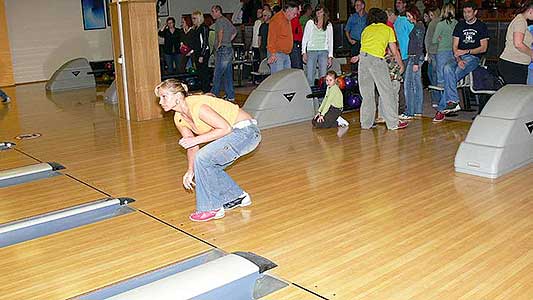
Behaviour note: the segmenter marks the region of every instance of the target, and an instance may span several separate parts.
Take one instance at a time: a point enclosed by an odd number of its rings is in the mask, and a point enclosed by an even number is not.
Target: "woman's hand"
[[[419,65],[413,65],[413,72],[416,72],[414,73],[418,72],[419,68]]]
[[[357,63],[359,60],[359,56],[353,56],[350,60],[351,63]]]
[[[198,143],[196,137],[184,137],[180,139],[178,143],[185,149],[187,149],[195,146],[199,144]]]
[[[307,62],[308,58],[307,53],[303,53],[302,55],[302,59],[305,64],[307,64]]]
[[[190,190],[194,188],[195,186],[195,184],[193,180],[194,176],[194,171],[192,170],[188,170],[183,177],[183,186],[188,190]]]
[[[333,58],[331,57],[329,57],[327,62],[327,66],[328,68],[331,67],[333,60]]]
[[[199,63],[203,63],[204,60],[203,57],[199,57],[198,59]]]
[[[320,123],[324,122],[324,117],[321,115],[319,115],[317,119],[317,122]]]

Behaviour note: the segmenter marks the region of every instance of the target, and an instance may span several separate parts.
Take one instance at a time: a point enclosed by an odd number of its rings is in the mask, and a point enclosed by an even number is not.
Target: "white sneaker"
[[[249,194],[245,192],[243,192],[243,194],[236,199],[231,201],[224,204],[223,203],[223,208],[227,211],[229,211],[235,208],[240,207],[245,207],[251,205],[252,202]]]
[[[337,119],[337,123],[339,127],[345,127],[349,126],[349,122],[340,116]]]
[[[5,98],[7,99],[2,99],[2,103],[6,104],[11,102],[11,98],[9,97]]]
[[[410,120],[414,118],[411,116],[409,116],[405,114],[401,114],[400,116],[399,114],[399,119],[402,120]]]

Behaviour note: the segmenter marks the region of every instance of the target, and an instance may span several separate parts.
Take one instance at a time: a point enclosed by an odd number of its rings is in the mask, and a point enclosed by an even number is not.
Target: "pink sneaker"
[[[409,125],[408,122],[400,121],[398,122],[398,126],[394,128],[390,128],[389,130],[394,130],[403,129],[407,127]]]
[[[205,222],[214,219],[219,219],[224,217],[225,213],[224,208],[220,208],[220,209],[202,212],[198,211],[194,213],[192,213],[189,217],[190,220],[196,222]]]
[[[441,113],[443,112],[437,111],[437,114],[436,112],[435,116],[432,121],[435,122],[441,122],[445,120],[445,114]]]

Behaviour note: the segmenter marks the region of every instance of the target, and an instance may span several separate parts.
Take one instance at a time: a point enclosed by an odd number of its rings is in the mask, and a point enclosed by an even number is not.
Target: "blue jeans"
[[[475,69],[479,66],[480,59],[473,55],[466,54],[466,55],[461,56],[461,59],[465,61],[465,68],[463,69],[460,68],[455,60],[450,62],[444,66],[444,92],[440,100],[439,105],[437,109],[440,111],[444,110],[447,106],[447,102],[452,102],[456,103],[459,102],[459,97],[457,89],[457,82],[466,76]]]
[[[196,207],[197,211],[208,211],[218,209],[226,203],[236,199],[243,194],[243,191],[237,184],[224,170],[240,157],[249,153],[257,147],[261,140],[261,134],[257,125],[252,124],[248,126],[240,129],[234,128],[231,133],[202,147],[196,154],[194,162],[194,169],[196,188]]]
[[[310,86],[314,86],[315,78],[315,73],[318,62],[318,66],[319,70],[318,79],[326,75],[327,70],[328,54],[328,50],[320,50],[318,51],[307,51],[307,55],[306,74],[308,82]]]
[[[220,85],[223,84],[225,93],[227,99],[235,99],[235,95],[233,83],[233,48],[229,47],[222,46],[216,51],[215,62],[215,66],[213,78],[213,86],[210,92],[218,96],[220,89]]]
[[[450,62],[454,60],[453,52],[450,50],[446,51],[441,51],[437,53],[436,58],[436,68],[437,86],[444,87],[444,66]]]
[[[437,85],[437,65],[436,54],[429,54],[429,57],[430,61],[428,65],[428,75],[430,82],[431,85]],[[434,91],[434,90],[430,92],[431,96],[432,102],[437,103],[439,102],[440,98],[440,92],[438,91]]]
[[[531,68],[528,69],[528,74],[527,85],[533,85],[533,69]]]
[[[422,114],[423,108],[423,89],[421,76],[422,70],[422,62],[418,60],[418,65],[419,67],[417,72],[413,72],[413,66],[417,59],[413,57],[409,57],[404,77],[404,91],[406,100],[406,107],[405,114],[409,116],[414,116],[414,114]]]
[[[273,74],[282,70],[291,68],[291,63],[290,56],[287,54],[280,52],[276,52],[277,61],[271,64],[270,63],[271,74]],[[269,51],[267,54],[267,58],[268,58],[272,55]]]
[[[167,71],[172,74],[176,73],[176,69],[179,68],[180,60],[180,55],[178,54],[164,54],[164,56],[165,64],[166,64],[168,68]]]

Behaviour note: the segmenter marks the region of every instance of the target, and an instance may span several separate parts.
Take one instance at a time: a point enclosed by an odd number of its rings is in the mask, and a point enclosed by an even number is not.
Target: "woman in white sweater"
[[[328,68],[331,65],[333,57],[333,28],[331,23],[329,20],[329,13],[327,9],[320,4],[316,6],[312,19],[307,22],[304,31],[302,43],[302,49],[303,61],[306,65],[307,79],[310,86],[314,86],[316,68],[318,63],[319,72],[319,78],[325,76]]]

